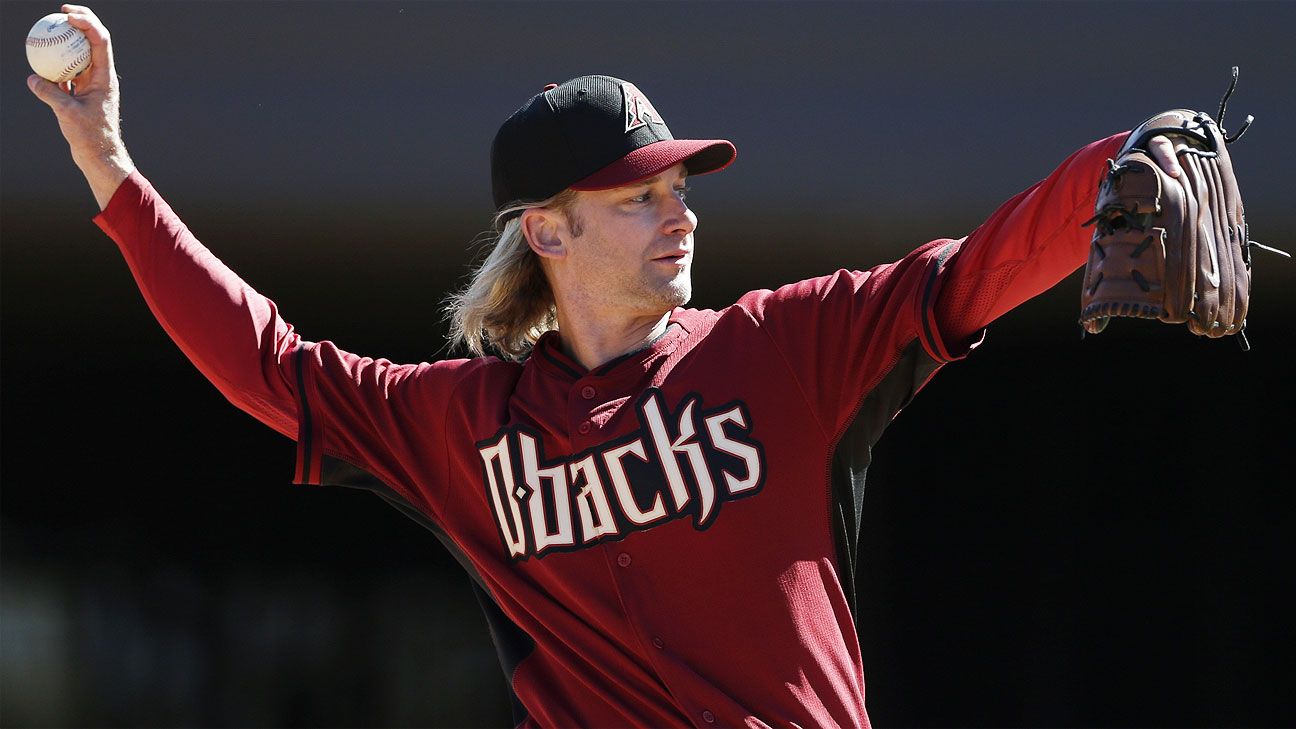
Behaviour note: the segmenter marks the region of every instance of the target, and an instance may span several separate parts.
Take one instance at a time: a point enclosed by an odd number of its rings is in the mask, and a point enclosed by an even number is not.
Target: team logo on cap
[[[625,112],[625,132],[629,132],[637,128],[650,124],[665,125],[665,122],[646,96],[632,83],[624,82],[622,88]]]

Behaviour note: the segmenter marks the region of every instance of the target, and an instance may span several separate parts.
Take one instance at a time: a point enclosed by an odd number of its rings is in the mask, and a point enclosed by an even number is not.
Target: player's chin
[[[685,305],[691,299],[692,291],[691,278],[686,270],[670,281],[664,289],[663,303],[671,308]]]
[[[645,272],[642,291],[645,302],[649,302],[654,310],[668,310],[677,306],[681,306],[689,301],[692,295],[692,287],[690,266],[685,265],[676,267],[672,266],[668,273],[659,268]]]

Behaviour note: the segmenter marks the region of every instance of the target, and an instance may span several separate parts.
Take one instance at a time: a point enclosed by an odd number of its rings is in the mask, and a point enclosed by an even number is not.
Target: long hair
[[[484,356],[492,348],[507,360],[521,360],[530,352],[535,343],[545,332],[558,329],[557,314],[553,292],[538,257],[531,251],[521,227],[521,212],[532,207],[553,208],[567,216],[577,193],[569,189],[545,201],[510,205],[497,212],[483,242],[490,247],[484,259],[475,269],[468,284],[447,298],[443,309],[450,323],[449,337],[451,345],[463,344],[474,356]]]

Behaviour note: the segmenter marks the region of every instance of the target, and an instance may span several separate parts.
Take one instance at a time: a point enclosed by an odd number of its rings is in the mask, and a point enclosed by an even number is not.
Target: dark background
[[[1234,64],[1242,69],[1225,127],[1257,121],[1233,152],[1255,239],[1296,249],[1291,169],[1294,3],[385,3],[95,3],[113,36],[123,91],[124,136],[138,166],[212,250],[277,303],[304,336],[402,362],[444,357],[440,300],[467,273],[470,240],[489,223],[487,148],[498,123],[547,82],[598,72],[635,80],[680,136],[729,137],[741,152],[729,171],[695,181],[691,202],[701,218],[694,304],[718,309],[746,290],[895,259],[927,239],[966,234],[1002,201],[1046,174],[1072,150],[1171,107],[1216,111]],[[432,536],[368,494],[292,486],[293,444],[230,406],[183,358],[149,314],[113,244],[90,221],[97,208],[48,110],[26,91],[25,31],[57,3],[0,4],[3,459],[0,533],[0,725],[25,726],[498,726],[509,723],[504,680],[466,578]],[[1079,273],[999,320],[972,358],[946,368],[893,424],[878,448],[865,504],[859,618],[871,716],[878,726],[1291,726],[1296,723],[1292,583],[1295,262],[1258,252],[1246,354],[1231,340],[1196,339],[1183,328],[1125,320],[1082,342],[1076,325]]]

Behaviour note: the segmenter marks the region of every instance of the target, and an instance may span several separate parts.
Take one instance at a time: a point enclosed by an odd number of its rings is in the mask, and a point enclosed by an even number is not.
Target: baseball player
[[[74,89],[29,77],[31,90],[52,108],[101,209],[95,221],[118,245],[148,306],[194,365],[236,406],[297,443],[296,483],[368,488],[432,531],[472,576],[512,691],[518,727],[868,726],[853,582],[863,486],[872,447],[892,419],[940,368],[975,349],[988,323],[1074,272],[1085,260],[1096,181],[1126,133],[1084,145],[1043,179],[1007,201],[966,238],[930,240],[898,261],[753,291],[719,311],[687,308],[698,218],[685,201],[690,178],[723,170],[735,160],[735,146],[725,139],[676,139],[645,93],[629,81],[596,74],[542,87],[501,124],[490,152],[497,242],[468,284],[448,301],[455,336],[474,357],[410,365],[364,356],[298,333],[270,299],[247,285],[194,237],[130,158],[119,133],[117,84],[108,32],[90,9],[68,4],[63,9],[92,42],[93,67]],[[1153,146],[1159,165],[1177,175],[1173,154],[1161,142]]]

